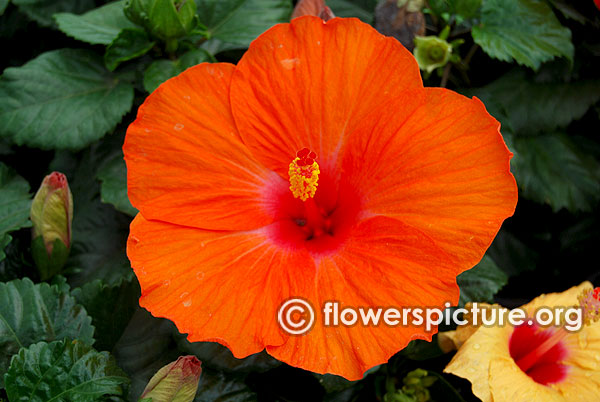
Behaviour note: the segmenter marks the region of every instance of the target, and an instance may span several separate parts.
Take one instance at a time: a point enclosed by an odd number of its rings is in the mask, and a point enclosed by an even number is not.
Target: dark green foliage
[[[457,282],[461,290],[459,305],[463,306],[468,302],[484,302],[491,303],[495,294],[507,283],[508,277],[496,264],[490,257],[484,256],[481,262],[471,269],[460,274],[457,278]]]
[[[91,9],[94,7],[94,0],[79,0],[75,1],[69,0],[11,0],[11,2],[19,8],[19,10],[40,24],[46,26],[51,26],[54,22],[51,17],[56,13],[65,12],[78,14]]]
[[[21,177],[17,175],[14,171],[4,164],[0,163],[0,262],[5,256],[3,249],[10,243],[11,239],[9,232],[25,227],[31,226],[29,219],[29,214],[32,196],[29,191],[29,184]]]
[[[97,333],[101,334],[94,345],[96,349],[111,351],[121,336],[132,317],[136,309],[140,291],[137,281],[124,279],[119,283],[109,285],[98,279],[86,283],[81,287],[73,290],[72,295],[86,310],[91,317]]]
[[[109,45],[104,56],[104,60],[107,67],[110,71],[114,71],[118,65],[126,61],[142,56],[148,52],[155,44],[144,31],[137,29],[123,29],[113,41]]]
[[[12,356],[17,353],[19,349],[41,341],[48,342],[65,338],[78,339],[89,344],[93,343],[94,328],[84,308],[76,303],[75,299],[66,292],[60,290],[58,286],[51,286],[45,283],[35,284],[26,278],[5,283],[0,283],[0,387],[3,383],[2,378]]]
[[[132,86],[106,71],[101,58],[93,52],[79,49],[61,49],[44,53],[21,67],[5,69],[0,85],[0,135],[18,144],[45,149],[82,149],[103,136],[117,125],[132,106],[133,94]]]
[[[125,213],[131,216],[135,216],[138,212],[131,204],[127,195],[127,186],[126,167],[122,152],[118,151],[111,157],[107,158],[97,173],[97,177],[101,183],[101,200],[105,203],[112,204],[117,210]]]
[[[124,390],[129,381],[125,374],[116,364],[115,359],[106,352],[99,352],[79,341],[62,340],[49,343],[41,342],[20,350],[12,361],[6,377],[6,389],[10,401],[37,402],[43,402],[53,400],[66,400],[76,402],[94,402],[103,396],[110,395],[117,396],[124,395]]]
[[[121,30],[136,27],[132,22],[127,19],[124,13],[123,8],[126,1],[122,0],[120,1],[112,2],[81,15],[69,13],[63,13],[55,14],[54,18],[58,24],[58,28],[66,34],[78,40],[93,44],[98,44],[109,45],[119,34]]]
[[[227,1],[215,0],[197,0],[197,5],[200,22],[206,29],[208,38],[222,42],[227,48],[245,48],[259,35],[275,23],[288,19],[291,13],[290,1],[284,0],[231,0]]]
[[[481,23],[473,27],[473,40],[478,44],[492,57],[500,60],[509,62],[514,60],[518,63],[537,70],[541,64],[555,57],[565,57],[571,61],[573,60],[574,48],[571,42],[571,33],[569,29],[561,25],[554,15],[551,9],[545,2],[538,0],[484,0],[482,10]]]
[[[185,53],[175,60],[162,59],[156,60],[151,64],[149,66],[144,73],[143,85],[147,92],[153,92],[160,84],[184,71],[188,68],[204,62],[210,62],[214,59],[212,55],[203,49],[194,49]]]

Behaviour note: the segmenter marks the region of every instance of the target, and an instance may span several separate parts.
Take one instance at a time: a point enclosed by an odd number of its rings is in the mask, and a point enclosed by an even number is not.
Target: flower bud
[[[126,5],[124,10],[127,17],[136,24],[142,26],[152,35],[162,40],[167,41],[188,35],[197,25],[196,6],[194,0],[129,0]]]
[[[423,9],[424,5],[424,0],[397,0],[397,7],[399,8],[406,7],[406,11],[410,13],[420,12]]]
[[[73,212],[73,203],[72,196],[65,174],[54,172],[44,178],[44,179],[32,202],[30,216],[33,225],[32,236],[32,253],[34,261],[39,271],[42,280],[47,279],[60,272],[68,257],[71,243],[71,227]]]
[[[301,16],[310,15],[319,17],[325,21],[327,21],[335,17],[335,16],[329,7],[326,5],[324,0],[299,0],[294,8],[293,12],[290,19],[293,19]]]
[[[426,71],[430,73],[437,68],[445,65],[450,59],[452,51],[452,46],[445,40],[435,36],[427,36],[425,37],[415,37],[415,48],[413,52],[416,59],[421,70]]]
[[[197,391],[201,370],[201,362],[194,356],[189,355],[180,357],[175,361],[161,368],[151,379],[144,390],[140,399],[142,401],[150,401],[157,402],[161,401],[180,402],[191,402],[194,398]]]
[[[389,384],[388,391],[384,398],[384,402],[427,402],[431,400],[430,393],[428,388],[432,386],[436,380],[436,377],[430,376],[426,370],[421,369],[417,369],[408,373],[403,380],[403,388],[399,390],[392,389],[396,387]]]

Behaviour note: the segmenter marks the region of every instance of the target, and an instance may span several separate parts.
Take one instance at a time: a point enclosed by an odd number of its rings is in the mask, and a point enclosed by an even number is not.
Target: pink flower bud
[[[54,172],[44,178],[40,187],[33,200],[31,210],[31,218],[33,225],[33,237],[43,236],[48,255],[52,253],[54,240],[59,239],[68,247],[70,247],[71,237],[71,227],[73,206],[72,197],[65,174]]]
[[[73,212],[73,203],[72,196],[65,174],[54,172],[45,177],[33,200],[30,212],[30,216],[33,226],[32,254],[35,262],[40,272],[42,279],[47,279],[60,271],[67,259],[71,243],[71,228]]]

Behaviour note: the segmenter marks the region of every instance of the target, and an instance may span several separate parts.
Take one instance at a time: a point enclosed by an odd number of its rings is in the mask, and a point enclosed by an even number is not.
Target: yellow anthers
[[[600,287],[596,287],[598,288],[584,290],[582,294],[578,297],[580,306],[583,310],[583,320],[586,325],[596,321],[600,320]]]
[[[315,196],[318,184],[318,177],[320,172],[318,163],[315,160],[316,154],[307,148],[305,148],[297,152],[296,158],[289,164],[289,175],[290,189],[295,198],[299,198],[304,201]]]

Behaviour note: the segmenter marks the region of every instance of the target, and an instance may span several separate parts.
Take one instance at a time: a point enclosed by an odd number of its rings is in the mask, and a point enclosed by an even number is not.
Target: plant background
[[[281,364],[263,353],[238,361],[225,348],[213,343],[188,343],[168,320],[158,319],[138,307],[139,288],[124,252],[128,225],[135,213],[127,198],[125,166],[121,149],[125,131],[147,94],[166,79],[199,62],[238,61],[252,39],[275,23],[288,21],[293,5],[291,0],[196,0],[199,28],[178,38],[177,50],[166,51],[166,42],[123,17],[124,0],[108,4],[99,0],[0,0],[0,162],[0,401],[8,399],[3,378],[5,373],[41,381],[42,391],[30,400],[47,400],[63,391],[74,400],[85,400],[77,386],[90,374],[104,380],[88,384],[101,400],[135,400],[153,373],[182,354],[194,354],[203,361],[203,371],[196,401],[330,401],[383,400],[385,395],[401,388],[406,373],[420,367],[439,379],[430,388],[432,401],[473,401],[469,383],[456,377],[440,374],[452,356],[442,354],[435,343],[413,342],[385,365],[372,369],[362,381],[352,383],[332,375],[317,375]],[[595,259],[600,238],[600,216],[597,209],[600,196],[600,12],[591,0],[428,0],[424,16],[428,35],[436,35],[449,24],[451,39],[463,39],[450,64],[424,76],[425,85],[446,87],[483,100],[490,113],[501,121],[504,139],[514,153],[511,167],[517,179],[520,197],[515,216],[507,220],[479,267],[460,275],[461,301],[495,301],[513,308],[544,292],[562,291],[587,279],[599,285],[600,275]],[[74,198],[73,242],[70,257],[61,274],[42,284],[32,259],[29,211],[32,197],[44,177],[55,169],[67,175]],[[333,0],[326,2],[337,16],[358,18],[372,24],[377,0]],[[59,371],[61,363],[68,377],[48,375],[41,380],[36,365]],[[30,393],[25,383],[16,382],[10,394],[26,398]]]

